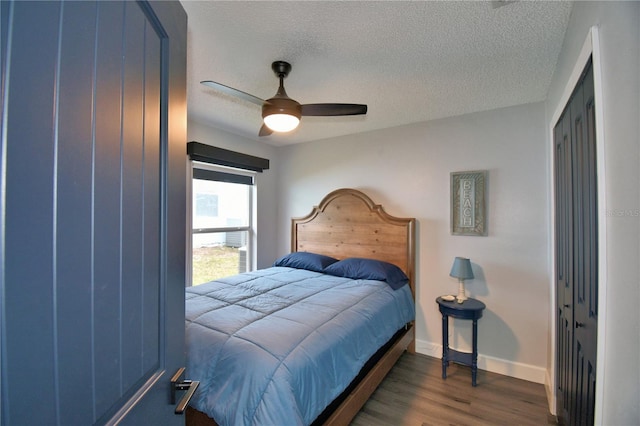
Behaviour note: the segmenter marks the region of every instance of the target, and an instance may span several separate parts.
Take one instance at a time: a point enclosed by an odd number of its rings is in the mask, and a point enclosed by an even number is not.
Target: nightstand
[[[436,301],[442,314],[443,320],[442,326],[443,334],[442,377],[446,380],[446,370],[450,361],[469,366],[471,367],[472,379],[472,386],[476,386],[477,370],[477,320],[482,317],[483,311],[486,307],[484,303],[475,299],[470,298],[459,304],[456,300],[450,301],[445,301],[439,296]],[[448,327],[448,318],[451,317],[473,321],[472,348],[472,353],[461,352],[449,348]]]

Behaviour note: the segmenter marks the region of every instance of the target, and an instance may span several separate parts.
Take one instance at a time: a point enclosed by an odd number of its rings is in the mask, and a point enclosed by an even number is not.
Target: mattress
[[[274,267],[236,275],[186,289],[186,332],[188,376],[193,380],[200,380],[200,386],[189,405],[208,415],[221,425],[308,425],[349,385],[370,357],[406,324],[414,319],[415,308],[409,285],[394,290],[384,281],[352,279],[287,267]]]

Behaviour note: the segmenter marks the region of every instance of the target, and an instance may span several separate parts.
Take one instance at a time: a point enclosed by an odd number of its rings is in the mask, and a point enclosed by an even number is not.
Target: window
[[[269,159],[262,158],[192,141],[187,143],[187,150],[192,166],[192,176],[190,180],[192,199],[189,204],[190,216],[191,237],[188,242],[188,249],[192,256],[187,256],[189,264],[187,283],[194,285],[253,269],[255,265],[256,216],[255,211],[256,188],[255,183],[256,174],[269,169]]]
[[[247,171],[193,162],[192,195],[191,282],[193,286],[216,279],[251,270],[253,227],[254,173]]]
[[[218,194],[202,193],[198,193],[194,200],[195,204],[195,210],[196,214],[194,218],[214,217],[218,216]]]

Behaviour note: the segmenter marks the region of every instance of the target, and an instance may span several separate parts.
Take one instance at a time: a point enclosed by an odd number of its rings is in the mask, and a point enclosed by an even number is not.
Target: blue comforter
[[[413,320],[415,310],[409,286],[394,291],[383,281],[355,280],[287,267],[273,267],[267,269],[241,274],[186,289],[186,328],[188,377],[202,382],[190,405],[213,418],[221,425],[309,425],[352,381],[369,358],[405,324]]]

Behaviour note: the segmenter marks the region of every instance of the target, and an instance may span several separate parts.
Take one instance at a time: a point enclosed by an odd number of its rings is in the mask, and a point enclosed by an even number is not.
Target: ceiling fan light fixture
[[[289,98],[284,94],[278,93],[276,96],[266,101],[262,108],[262,114],[265,125],[274,132],[288,132],[294,130],[299,124],[301,116],[301,107],[299,103]]]
[[[233,95],[262,107],[262,116],[264,124],[260,128],[258,136],[268,136],[275,132],[289,132],[297,128],[302,116],[335,116],[362,115],[367,113],[367,105],[359,104],[333,103],[318,103],[302,105],[287,95],[283,82],[291,70],[291,65],[284,61],[274,61],[272,65],[272,69],[278,78],[280,83],[277,92],[272,98],[265,100],[250,94],[210,80],[201,81],[201,83],[224,93]]]
[[[300,118],[293,115],[288,114],[284,113],[274,113],[264,117],[264,124],[270,129],[276,132],[288,132],[294,130],[298,125],[300,121]]]

